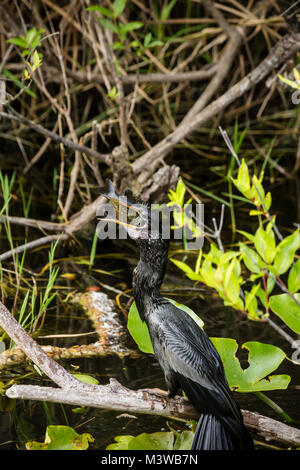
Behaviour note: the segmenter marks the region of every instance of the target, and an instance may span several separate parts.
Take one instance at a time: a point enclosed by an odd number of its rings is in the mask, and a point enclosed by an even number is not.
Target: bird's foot
[[[162,398],[163,404],[163,409],[164,409],[166,408],[168,403],[169,395],[166,396],[168,397],[164,397]]]

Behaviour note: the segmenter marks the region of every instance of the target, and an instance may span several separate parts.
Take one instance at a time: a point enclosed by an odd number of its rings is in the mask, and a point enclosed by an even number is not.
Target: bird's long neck
[[[167,243],[157,240],[153,243],[151,240],[146,243],[144,242],[140,247],[140,259],[138,264],[133,273],[133,291],[135,300],[140,316],[144,320],[151,311],[151,308],[160,297],[161,299],[160,288],[164,278],[164,277],[168,254],[168,247]]]

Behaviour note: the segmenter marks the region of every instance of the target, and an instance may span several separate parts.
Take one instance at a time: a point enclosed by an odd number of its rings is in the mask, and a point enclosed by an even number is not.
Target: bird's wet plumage
[[[168,255],[168,241],[148,231],[141,236],[133,236],[140,249],[140,260],[133,274],[133,290],[137,308],[141,317],[147,323],[155,355],[161,367],[164,374],[169,393],[169,397],[173,397],[179,390],[183,390],[193,405],[201,414],[196,430],[192,448],[196,450],[239,449],[254,449],[253,443],[243,423],[243,419],[239,406],[234,399],[226,378],[223,365],[220,356],[207,335],[200,327],[188,314],[165,299],[159,292],[164,277]]]

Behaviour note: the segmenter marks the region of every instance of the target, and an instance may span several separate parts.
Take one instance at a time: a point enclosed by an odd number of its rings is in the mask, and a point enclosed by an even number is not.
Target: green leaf
[[[224,286],[226,294],[231,303],[235,305],[239,298],[240,294],[240,286],[238,278],[236,275],[235,271],[237,260],[233,259],[230,264],[226,271],[224,282]]]
[[[140,22],[131,22],[124,25],[122,25],[122,31],[127,32],[137,29],[140,29],[144,24]]]
[[[146,47],[150,44],[152,37],[152,33],[150,32],[146,34],[144,38],[144,47]]]
[[[12,44],[19,46],[23,48],[27,48],[27,44],[26,40],[19,37],[15,37],[17,38],[12,38],[7,40],[6,42]]]
[[[81,374],[75,373],[76,374],[71,374],[79,380],[85,383],[96,385],[100,384],[99,383],[99,381],[93,377],[89,375],[85,374]]]
[[[238,347],[236,340],[228,338],[210,338],[218,351],[223,362],[227,379],[231,388],[240,392],[252,392],[279,389],[286,389],[290,381],[290,377],[286,375],[281,375],[269,376],[270,373],[277,369],[286,356],[284,352],[279,348],[275,346],[258,342],[248,342],[241,346],[249,351],[248,361],[249,367],[245,369],[242,368],[236,354]]]
[[[244,292],[245,296],[245,310],[250,312],[249,313],[249,318],[255,320],[259,319],[258,318],[258,314],[259,312],[257,308],[257,299],[256,297],[257,293],[260,288],[260,284],[254,284],[252,287],[250,292]]]
[[[269,264],[272,262],[276,253],[276,248],[275,237],[274,233],[272,229],[266,231],[261,227],[259,227],[256,232],[254,237],[254,241],[255,247],[260,256]]]
[[[294,259],[295,252],[299,249],[300,245],[300,237],[299,230],[296,230],[293,234],[289,235],[280,242],[277,248],[277,252],[274,261],[274,265],[279,275],[284,273],[288,270],[292,263]]]
[[[158,40],[153,40],[149,45],[149,47],[162,46],[164,43],[162,41]]]
[[[171,0],[162,11],[161,16],[161,20],[163,20],[163,21],[168,19],[170,15],[171,11],[176,3],[177,0]]]
[[[265,192],[261,182],[263,178],[263,172],[261,172],[261,175],[259,179],[258,179],[256,175],[253,175],[252,180],[252,185],[251,189],[250,194],[249,193],[251,199],[254,199],[254,203],[256,206],[260,206],[264,205],[265,197]]]
[[[240,250],[242,254],[242,258],[247,268],[253,273],[259,274],[261,271],[260,267],[261,268],[263,264],[263,263],[259,255],[252,249],[245,245],[241,243],[240,244]]]
[[[128,450],[172,450],[173,448],[174,436],[174,432],[156,432],[151,434],[143,433],[139,435],[133,439],[129,441],[128,446]]]
[[[300,306],[287,294],[283,294],[279,295],[273,295],[269,300],[269,304],[274,313],[284,322],[288,325],[288,327],[298,334],[300,334]],[[300,303],[300,294],[293,294],[298,303]]]
[[[124,10],[126,5],[126,0],[114,0],[113,5],[113,18],[116,18],[121,15],[121,14]]]
[[[138,347],[142,352],[150,354],[154,354],[153,348],[148,328],[145,322],[141,320],[140,316],[137,309],[135,302],[134,301],[130,308],[128,316],[127,327],[130,334],[138,346]]]
[[[170,432],[143,433],[135,437],[130,435],[117,436],[114,438],[116,442],[109,445],[106,449],[109,450],[190,450],[194,435],[193,431],[183,431],[179,433],[170,431]]]
[[[191,431],[184,431],[180,432],[175,441],[173,449],[176,450],[190,450],[191,448],[194,436],[194,433]]]
[[[114,439],[116,442],[111,444],[106,447],[106,450],[128,450],[128,446],[131,440],[134,439],[135,439],[135,437],[131,435],[122,435],[114,437]]]
[[[249,190],[250,190],[250,179],[249,174],[248,167],[244,159],[242,159],[241,165],[240,165],[237,178],[239,186],[240,191],[244,194],[247,195]]]
[[[27,31],[26,36],[27,47],[32,48],[32,45],[33,43],[36,38],[39,38],[39,36],[35,27],[34,27]]]
[[[296,293],[299,289],[300,291],[300,258],[292,267],[289,273],[288,282],[288,290],[292,293]]]
[[[116,86],[113,86],[109,92],[108,91],[107,95],[112,101],[116,99],[119,95],[118,91],[117,90]]]
[[[26,443],[26,449],[29,450],[86,450],[89,446],[89,442],[95,441],[91,434],[86,433],[82,434],[78,434],[74,429],[68,426],[51,425],[47,427],[44,443],[35,442],[35,441]]]
[[[180,269],[192,280],[196,280],[201,281],[202,279],[202,278],[201,274],[197,273],[187,264],[181,261],[177,260],[171,258],[171,261]]]
[[[272,197],[270,192],[268,192],[265,197],[265,209],[269,210],[271,206],[272,201]]]
[[[248,232],[241,230],[235,230],[239,233],[249,240],[249,241],[254,242],[254,235]]]
[[[97,11],[105,16],[109,18],[111,17],[111,13],[107,8],[98,5],[92,6],[91,6],[85,9],[88,11]]]
[[[262,213],[262,211],[260,210],[250,210],[249,215],[252,216],[261,215]]]

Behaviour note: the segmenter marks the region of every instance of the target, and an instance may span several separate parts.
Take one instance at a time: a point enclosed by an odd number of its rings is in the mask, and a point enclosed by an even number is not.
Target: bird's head
[[[164,274],[168,256],[169,238],[163,238],[159,226],[159,219],[154,215],[155,211],[151,210],[149,206],[133,202],[125,196],[118,196],[113,185],[110,181],[108,192],[102,193],[109,201],[114,210],[108,213],[113,213],[113,217],[106,217],[102,220],[106,222],[113,222],[123,226],[129,237],[136,241],[140,249],[140,263],[142,263],[143,279],[143,289],[146,290],[146,284],[152,289],[161,285]],[[137,279],[139,272],[142,270],[138,266],[135,270],[134,279]]]
[[[129,237],[138,242],[144,240],[157,239],[159,238],[159,234],[157,230],[151,230],[151,210],[146,204],[142,203],[133,202],[126,196],[119,196],[116,192],[112,182],[109,181],[108,191],[102,193],[109,201],[113,209],[108,213],[114,215],[103,218],[99,218],[107,222],[113,222],[119,225],[123,226]]]

